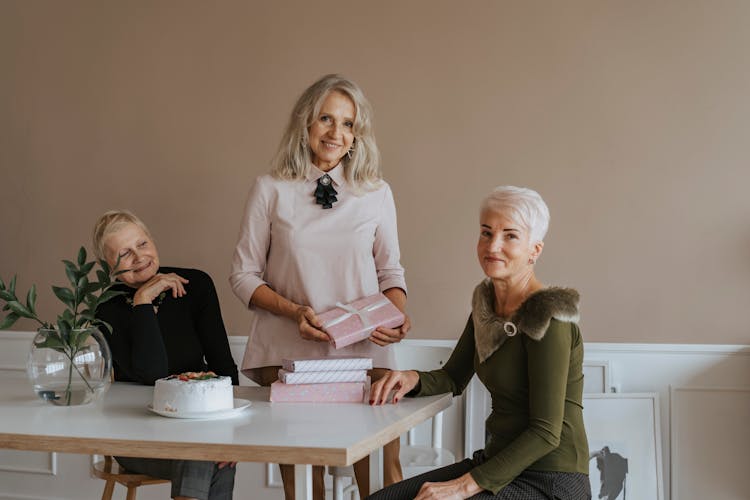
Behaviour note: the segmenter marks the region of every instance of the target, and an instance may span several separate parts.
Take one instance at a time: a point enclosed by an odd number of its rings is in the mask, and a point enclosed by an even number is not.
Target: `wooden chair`
[[[104,456],[104,460],[92,463],[91,468],[92,475],[106,481],[104,490],[102,496],[102,500],[111,500],[116,482],[127,488],[127,500],[136,500],[136,489],[140,486],[166,483],[170,483],[170,480],[156,478],[143,474],[131,473],[118,464],[111,456]]]

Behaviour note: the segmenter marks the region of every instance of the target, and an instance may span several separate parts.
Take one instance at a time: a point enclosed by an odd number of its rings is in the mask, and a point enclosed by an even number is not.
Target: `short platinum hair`
[[[100,216],[94,226],[92,233],[93,250],[97,259],[106,260],[104,253],[104,243],[107,237],[120,229],[127,224],[134,224],[143,230],[152,241],[153,239],[148,228],[142,220],[129,210],[110,210]]]
[[[548,207],[540,195],[532,189],[513,186],[498,186],[483,199],[480,208],[480,215],[488,210],[504,213],[513,221],[523,226],[529,233],[531,245],[543,241],[548,229],[550,216]]]
[[[352,100],[356,112],[353,127],[353,132],[355,140],[351,157],[345,155],[342,160],[345,177],[356,190],[364,189],[369,190],[378,187],[382,178],[380,155],[375,139],[373,128],[373,109],[357,84],[341,75],[329,74],[321,78],[306,89],[298,99],[293,109],[272,165],[272,172],[277,178],[291,180],[304,178],[309,171],[312,161],[308,130],[317,118],[324,101],[331,92],[339,92]]]

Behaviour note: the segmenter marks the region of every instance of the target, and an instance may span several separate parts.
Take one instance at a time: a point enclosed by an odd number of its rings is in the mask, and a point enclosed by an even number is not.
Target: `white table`
[[[371,491],[383,487],[379,451],[383,445],[451,405],[452,397],[448,394],[423,398],[407,398],[395,405],[372,407],[366,404],[269,403],[267,388],[235,387],[235,397],[252,400],[251,407],[235,418],[216,420],[186,420],[161,417],[148,411],[146,407],[151,401],[152,387],[121,383],[114,383],[101,402],[72,408],[53,406],[36,399],[26,378],[12,377],[0,383],[0,448],[141,457],[283,463],[295,464],[296,498],[312,499],[312,465],[348,466],[370,454]]]

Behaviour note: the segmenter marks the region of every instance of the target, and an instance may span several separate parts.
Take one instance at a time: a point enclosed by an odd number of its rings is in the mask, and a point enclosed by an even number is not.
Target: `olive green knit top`
[[[510,321],[518,332],[512,336],[506,334],[514,329],[502,318],[498,318],[492,309],[494,294],[491,283],[484,281],[475,290],[472,313],[452,355],[443,368],[429,372],[419,372],[420,382],[413,395],[424,396],[448,392],[459,395],[475,373],[491,395],[492,411],[486,421],[487,441],[485,447],[486,461],[469,472],[479,486],[496,494],[524,470],[588,473],[588,445],[582,416],[583,362],[583,341],[576,322],[578,295],[573,289],[549,288],[540,290],[529,296]]]

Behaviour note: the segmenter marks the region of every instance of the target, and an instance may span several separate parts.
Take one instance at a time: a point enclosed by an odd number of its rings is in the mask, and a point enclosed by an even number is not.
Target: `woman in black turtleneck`
[[[219,375],[231,377],[234,385],[238,385],[238,371],[231,354],[216,292],[211,278],[204,272],[193,269],[160,267],[158,251],[145,224],[129,211],[111,211],[102,215],[95,225],[93,238],[94,250],[99,258],[106,260],[112,268],[119,261],[119,269],[129,270],[116,278],[121,282],[112,288],[126,293],[102,304],[96,312],[97,317],[112,325],[112,333],[103,330],[112,351],[115,380],[153,385],[157,379],[188,371],[212,371]],[[235,471],[234,463],[121,457],[115,459],[128,470],[171,480],[173,499],[232,500]]]

